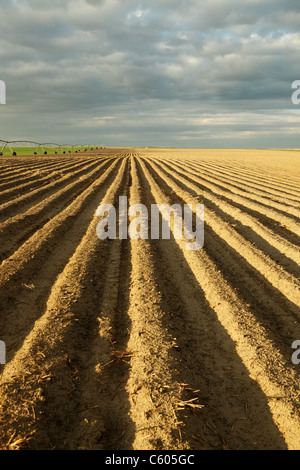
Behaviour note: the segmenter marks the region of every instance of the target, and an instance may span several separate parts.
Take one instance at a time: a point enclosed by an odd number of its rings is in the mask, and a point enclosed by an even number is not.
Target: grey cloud
[[[281,140],[288,143],[295,125],[285,123],[286,111],[296,111],[290,101],[290,83],[298,77],[300,9],[298,2],[286,0],[243,0],[175,1],[91,0],[21,0],[6,0],[1,2],[0,11],[2,24],[0,38],[1,79],[7,83],[7,106],[0,108],[0,122],[4,138],[13,133],[30,133],[36,139],[48,132],[47,141],[61,136],[63,140],[93,138],[98,142],[97,135],[106,132],[112,144],[127,144],[135,139],[142,141],[151,138],[155,146],[155,134],[168,145],[170,140],[190,144],[204,140],[213,146],[218,132],[222,141],[226,140],[226,129],[232,145],[249,144],[252,130],[265,128],[270,134],[270,145],[274,138],[272,132],[276,127],[287,131]],[[219,120],[211,120],[209,125],[195,125],[196,118],[223,114],[228,117],[220,127]],[[227,116],[240,116],[246,112],[249,116],[248,122],[255,122],[247,135],[247,119],[243,117],[242,123]],[[276,110],[278,122],[267,120]],[[268,137],[264,134],[261,141],[266,142]],[[181,120],[176,120],[176,113],[180,114]]]

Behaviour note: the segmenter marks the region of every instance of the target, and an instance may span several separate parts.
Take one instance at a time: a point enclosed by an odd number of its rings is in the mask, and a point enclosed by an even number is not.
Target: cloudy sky
[[[127,146],[153,146],[231,148],[300,148],[300,105],[294,105],[291,100],[293,81],[300,80],[300,4],[298,0],[72,0],[0,0],[0,79],[5,81],[7,89],[6,105],[0,105],[0,140],[22,139],[46,142]]]

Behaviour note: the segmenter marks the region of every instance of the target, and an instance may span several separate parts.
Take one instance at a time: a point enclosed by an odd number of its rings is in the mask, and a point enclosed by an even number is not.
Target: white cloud
[[[128,0],[43,0],[3,0],[1,7],[0,57],[2,66],[2,79],[7,83],[7,106],[1,108],[0,123],[3,137],[14,132],[34,134],[36,140],[47,131],[46,141],[63,134],[63,140],[84,138],[90,127],[89,139],[97,134],[97,129],[104,129],[113,141],[113,136],[128,135],[125,143],[134,141],[136,128],[140,129],[137,139],[163,137],[166,146],[175,139],[197,139],[197,133],[202,138],[217,138],[213,128],[234,142],[259,130],[266,143],[268,131],[274,139],[274,129],[287,144],[296,127],[294,112],[299,112],[291,105],[291,82],[299,78],[300,17],[299,4],[292,0],[221,0],[191,0],[182,2],[171,0],[138,1]],[[49,126],[44,125],[44,121],[52,122]]]

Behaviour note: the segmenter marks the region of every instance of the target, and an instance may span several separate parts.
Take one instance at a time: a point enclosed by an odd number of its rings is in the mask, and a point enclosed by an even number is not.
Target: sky
[[[31,140],[42,143],[49,142],[78,145],[191,147],[196,148],[300,148],[300,106],[292,103],[292,83],[300,78],[300,0],[144,0],[0,0],[0,79],[6,83],[6,104],[0,104],[0,140]]]

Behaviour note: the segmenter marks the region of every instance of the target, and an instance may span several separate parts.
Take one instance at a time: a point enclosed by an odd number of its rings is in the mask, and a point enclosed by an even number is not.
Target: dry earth
[[[292,364],[292,342],[300,338],[299,252],[300,228],[299,153],[284,151],[133,149],[109,148],[77,155],[2,158],[0,162],[0,339],[6,343],[7,363],[0,366],[0,449],[32,449],[300,449],[300,427],[299,366]],[[98,240],[96,209],[101,202],[117,205],[120,195],[127,195],[129,203],[205,204],[205,240],[203,250],[186,251],[184,239]]]

